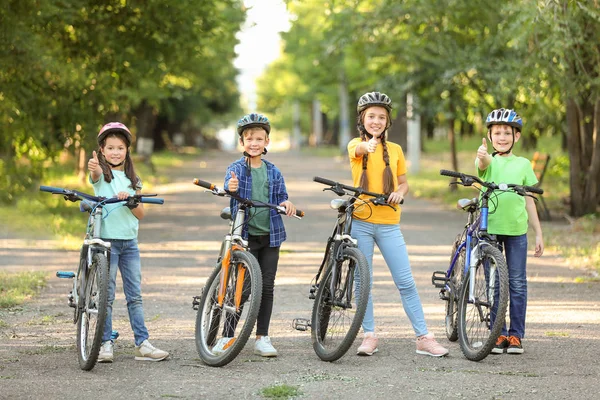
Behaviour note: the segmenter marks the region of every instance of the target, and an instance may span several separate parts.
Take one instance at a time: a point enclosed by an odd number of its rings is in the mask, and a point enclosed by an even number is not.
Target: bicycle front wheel
[[[219,264],[207,280],[200,299],[195,328],[195,340],[198,353],[202,361],[209,366],[219,367],[228,364],[238,355],[245,345],[254,327],[260,306],[262,290],[262,276],[258,262],[252,254],[246,251],[234,250],[232,253],[231,262],[228,268],[223,267]]]
[[[319,285],[315,299],[312,313],[311,332],[313,347],[318,357],[325,361],[334,361],[342,357],[353,343],[360,328],[366,310],[370,288],[370,277],[368,263],[363,254],[357,248],[347,247],[342,250],[341,261],[336,261],[333,253],[327,270]]]
[[[504,324],[508,301],[509,292],[508,281],[508,268],[503,255],[497,248],[490,246],[484,246],[481,250],[481,258],[475,266],[470,268],[464,279],[459,303],[458,322],[459,341],[461,349],[466,358],[473,361],[479,361],[488,356],[494,346]],[[470,298],[471,275],[474,274],[473,297]],[[495,311],[495,318],[492,316]]]
[[[90,370],[95,366],[102,342],[102,338],[105,324],[108,298],[108,275],[109,267],[107,257],[103,254],[97,253],[92,256],[92,262],[87,272],[83,294],[80,298],[78,307],[80,307],[79,317],[77,323],[77,349],[80,368],[84,370]]]

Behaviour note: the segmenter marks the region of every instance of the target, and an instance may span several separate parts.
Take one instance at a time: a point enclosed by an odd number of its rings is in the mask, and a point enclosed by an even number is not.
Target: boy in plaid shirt
[[[243,157],[229,165],[226,172],[224,188],[244,198],[285,206],[287,216],[293,216],[297,210],[289,200],[283,176],[276,166],[261,157],[267,152],[266,147],[269,143],[270,124],[268,119],[260,114],[252,113],[241,118],[236,126],[240,142],[244,149]],[[275,210],[264,208],[252,208],[246,217],[247,224],[243,228],[242,237],[248,240],[250,252],[257,258],[261,269],[263,285],[261,306],[258,315],[254,353],[266,357],[277,357],[277,350],[272,346],[268,333],[273,305],[275,279],[278,263],[281,243],[287,238],[281,215]],[[239,205],[237,200],[231,199],[231,215],[236,215]]]

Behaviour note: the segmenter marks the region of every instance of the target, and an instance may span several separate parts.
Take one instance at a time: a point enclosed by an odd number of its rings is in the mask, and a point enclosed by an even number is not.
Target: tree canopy
[[[335,120],[340,114],[336,88],[341,78],[347,80],[351,110],[361,93],[374,90],[384,91],[391,96],[399,113],[405,112],[404,99],[408,92],[419,97],[418,110],[427,126],[449,126],[450,134],[485,130],[482,122],[491,110],[502,107],[516,109],[526,122],[523,135],[527,145],[534,146],[540,138],[556,135],[564,136],[571,162],[571,213],[577,216],[594,211],[600,202],[600,141],[598,137],[600,106],[598,91],[600,64],[600,8],[597,0],[511,0],[503,2],[488,0],[457,1],[453,0],[287,0],[287,6],[293,16],[291,29],[283,35],[284,47],[281,59],[271,65],[259,85],[259,106],[266,112],[287,117],[281,123],[292,124],[285,107],[290,101],[309,102],[316,98],[323,104],[323,111]]]

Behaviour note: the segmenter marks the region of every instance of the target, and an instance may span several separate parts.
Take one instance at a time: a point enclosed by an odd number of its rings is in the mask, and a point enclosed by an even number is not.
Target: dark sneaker
[[[500,335],[497,340],[494,348],[492,348],[491,353],[494,354],[503,354],[509,346],[510,345],[508,336]]]
[[[508,338],[509,344],[509,345],[507,349],[507,353],[510,354],[522,354],[524,351],[522,347],[521,340],[521,339],[515,336],[511,336]]]

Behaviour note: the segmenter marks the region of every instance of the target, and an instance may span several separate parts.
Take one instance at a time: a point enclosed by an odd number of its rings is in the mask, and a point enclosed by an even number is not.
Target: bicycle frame
[[[104,253],[110,265],[110,253],[111,243],[102,240],[100,237],[102,222],[102,212],[103,208],[101,203],[92,208],[88,220],[88,224],[82,250],[81,257],[85,257],[86,263],[79,267],[73,283],[73,291],[74,303],[78,310],[81,308],[79,300],[80,296],[79,290],[85,289],[88,268],[92,263],[92,258],[95,253]],[[89,204],[82,203],[81,211],[88,211]]]
[[[335,257],[335,261],[341,261],[342,250],[346,247],[357,247],[357,240],[351,237],[351,230],[353,218],[354,204],[357,198],[353,196],[350,200],[337,199],[331,200],[331,207],[338,210],[338,216],[332,234],[328,239],[325,253],[321,264],[315,278],[315,282],[311,287],[309,293],[309,299],[315,300],[315,295],[320,283],[321,276],[330,257]],[[334,305],[348,308],[352,307],[351,300],[351,295],[352,285],[348,285],[344,290],[345,294],[345,302],[335,300]],[[331,291],[333,294],[337,275],[337,262],[333,263],[332,278],[330,284]]]
[[[434,274],[432,278],[432,283],[437,287],[442,287],[447,291],[451,291],[448,282],[453,271],[462,249],[465,249],[465,263],[462,276],[469,272],[470,268],[475,267],[481,258],[481,249],[486,245],[498,248],[498,246],[495,236],[488,233],[489,202],[495,190],[499,189],[503,191],[511,190],[524,197],[529,192],[541,194],[543,190],[534,187],[511,184],[496,184],[492,182],[484,182],[475,176],[467,175],[453,171],[441,170],[441,175],[449,176],[459,178],[464,186],[470,186],[474,183],[479,183],[483,188],[480,200],[474,199],[461,205],[461,200],[459,200],[459,206],[469,212],[468,222],[465,228],[466,233],[464,239],[457,248],[454,254],[449,267],[443,278]],[[469,302],[475,301],[474,291],[475,275],[469,274],[470,279],[469,292]],[[489,285],[491,291],[494,286],[496,277],[495,271],[488,271],[486,266],[486,274],[492,273],[489,277]],[[437,284],[436,281],[445,281],[444,285]],[[479,210],[479,214],[474,219],[474,214]]]
[[[265,207],[277,209],[280,213],[284,210],[281,206],[265,203],[256,203],[248,199],[243,199],[234,193],[226,191],[208,182],[198,179],[194,179],[193,183],[206,189],[214,195],[230,197],[239,201],[239,206],[234,219],[231,219],[231,211],[229,206],[222,210],[220,217],[230,221],[230,230],[223,240],[217,263],[223,270],[223,274],[221,274],[219,290],[217,300],[219,307],[228,307],[224,303],[226,292],[227,284],[231,270],[231,255],[234,250],[239,250],[248,251],[248,241],[243,238],[242,233],[246,217],[247,210],[252,207]],[[241,278],[237,280],[237,284],[234,295],[236,311],[240,311],[242,297],[245,269],[238,266],[238,273]],[[301,211],[297,210],[295,218],[300,218],[305,214]],[[197,302],[200,296],[195,296],[193,300],[193,307],[197,306]]]
[[[247,207],[243,202],[237,211],[235,219],[231,221],[229,207],[228,207],[221,213],[221,217],[230,220],[230,231],[225,237],[222,244],[220,254],[218,260],[223,270],[221,277],[217,303],[221,307],[227,307],[224,303],[226,288],[231,266],[231,253],[235,250],[248,250],[248,242],[242,238],[242,231],[246,213]],[[235,301],[236,312],[240,310],[243,288],[245,269],[237,267],[241,278],[236,286]]]

